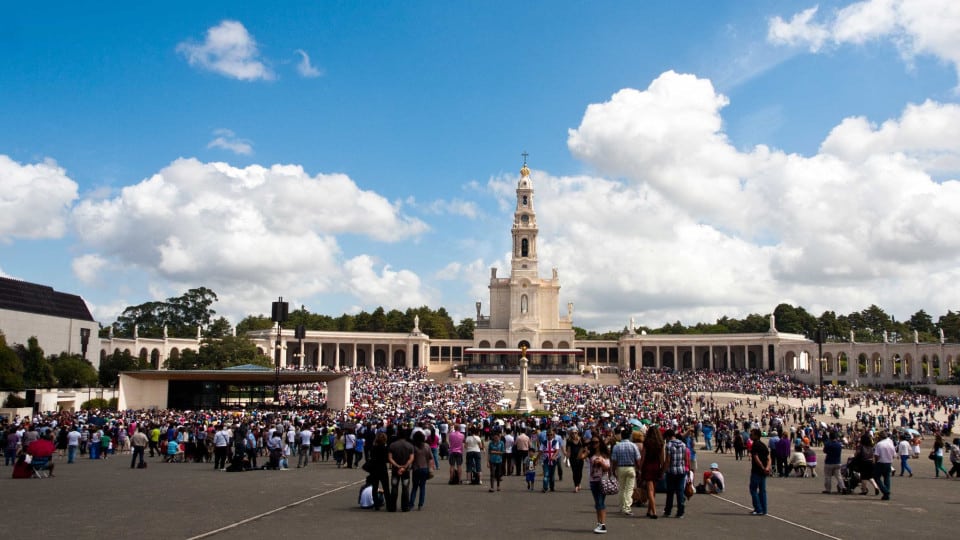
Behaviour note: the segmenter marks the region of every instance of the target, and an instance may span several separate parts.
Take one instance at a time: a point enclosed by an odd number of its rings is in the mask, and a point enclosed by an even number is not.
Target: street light
[[[822,415],[824,411],[823,392],[823,356],[822,351],[824,339],[824,332],[822,327],[818,327],[815,334],[816,341],[818,345],[818,355],[819,377],[819,389],[820,409]]]
[[[282,328],[282,323],[286,321],[288,317],[288,303],[283,301],[282,295],[277,301],[272,303],[272,321],[277,323],[277,332],[275,350],[275,381],[274,398],[275,404],[279,404],[279,380],[281,357],[281,350],[282,344],[281,340]]]

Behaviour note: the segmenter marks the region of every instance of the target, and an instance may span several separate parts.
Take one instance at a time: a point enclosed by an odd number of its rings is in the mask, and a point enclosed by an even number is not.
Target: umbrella
[[[901,430],[911,435],[919,436],[920,434],[918,430],[911,428],[905,428]]]
[[[635,418],[629,420],[629,423],[635,426],[639,426],[638,427],[642,425],[642,421],[639,420]]]

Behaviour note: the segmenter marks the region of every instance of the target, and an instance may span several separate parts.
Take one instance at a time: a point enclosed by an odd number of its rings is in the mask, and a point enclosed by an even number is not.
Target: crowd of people
[[[960,477],[960,447],[948,437],[957,417],[958,399],[909,392],[827,386],[823,395],[830,408],[819,409],[819,389],[780,375],[757,372],[722,373],[645,370],[620,372],[619,384],[543,381],[532,390],[546,414],[529,416],[501,411],[508,406],[500,381],[435,381],[426,370],[351,371],[351,403],[347,410],[335,411],[323,407],[324,386],[283,389],[284,408],[199,410],[59,411],[12,419],[5,426],[5,465],[13,465],[38,441],[47,441],[53,454],[73,464],[78,458],[105,459],[128,453],[131,467],[144,467],[148,457],[166,461],[209,463],[217,471],[302,468],[325,463],[344,468],[362,468],[368,477],[361,500],[368,507],[404,511],[425,506],[427,481],[440,467],[440,458],[448,459],[449,482],[484,485],[484,469],[489,492],[499,492],[504,476],[525,476],[528,490],[553,491],[567,469],[578,492],[585,473],[597,513],[597,532],[606,532],[605,477],[617,477],[620,511],[629,514],[635,504],[644,506],[648,517],[656,519],[655,493],[667,492],[663,515],[684,516],[685,492],[694,488],[698,454],[732,452],[737,460],[749,458],[755,514],[766,514],[765,488],[766,476],[817,475],[818,456],[823,456],[824,492],[842,491],[852,470],[858,473],[864,487],[889,498],[885,465],[905,456],[899,451],[888,461],[875,461],[876,441],[908,442],[909,456],[915,458],[920,439],[930,439],[936,476]],[[724,476],[714,462],[704,472],[698,489],[715,493],[724,491]],[[855,463],[841,464],[836,446],[862,456]],[[908,462],[901,462],[900,474],[913,474]]]

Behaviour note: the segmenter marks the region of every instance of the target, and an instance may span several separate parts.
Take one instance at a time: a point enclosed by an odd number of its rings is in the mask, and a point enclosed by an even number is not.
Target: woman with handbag
[[[409,504],[408,508],[412,508],[419,492],[419,499],[417,503],[417,509],[421,511],[425,501],[425,497],[426,483],[430,475],[433,463],[433,457],[430,447],[426,442],[426,437],[424,432],[422,430],[414,432],[412,442],[415,452],[412,467],[412,486],[410,491]]]
[[[610,456],[609,449],[605,442],[598,436],[590,440],[588,447],[588,462],[590,467],[589,480],[590,489],[593,497],[597,520],[597,524],[593,532],[599,534],[603,534],[607,532],[605,524],[606,511],[605,502],[606,492],[602,485],[605,479],[611,477]]]
[[[932,452],[931,451],[930,458],[934,461],[935,471],[935,477],[939,479],[941,470],[946,476],[944,477],[949,477],[949,474],[943,465],[945,445],[941,434],[936,434]]]

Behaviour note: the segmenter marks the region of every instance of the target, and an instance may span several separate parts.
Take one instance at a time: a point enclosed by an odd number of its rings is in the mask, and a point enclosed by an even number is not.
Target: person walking
[[[874,477],[879,486],[880,491],[883,493],[882,500],[890,500],[891,490],[891,482],[892,464],[897,455],[896,449],[892,441],[885,431],[880,431],[878,437],[880,439],[874,447]]]
[[[950,454],[949,455],[952,466],[948,472],[948,476],[952,477],[956,474],[956,478],[960,479],[960,438],[955,438],[950,446],[949,450]]]
[[[68,464],[74,463],[79,445],[81,434],[76,425],[73,425],[67,434],[67,452]]]
[[[770,451],[761,439],[761,432],[757,427],[750,430],[750,437],[752,444],[750,448],[751,460],[751,468],[749,489],[753,506],[752,515],[767,515],[767,502],[766,481],[771,472],[771,464]]]
[[[545,439],[540,439],[540,458],[542,459],[543,481],[542,492],[555,491],[555,474],[561,451],[561,445],[559,441],[556,437],[552,427],[547,429]]]
[[[591,493],[593,497],[597,523],[593,532],[599,534],[605,534],[607,530],[605,523],[606,512],[605,499],[606,498],[601,483],[604,475],[609,473],[611,466],[609,451],[605,442],[599,436],[591,439],[588,448],[588,458],[590,466],[589,475],[589,484]]]
[[[941,470],[949,478],[949,474],[943,465],[945,445],[941,434],[938,433],[935,437],[933,448],[931,454],[933,458],[935,470],[935,477],[939,479]]]
[[[565,455],[570,463],[575,493],[580,491],[583,475],[584,460],[586,456],[586,448],[578,430],[572,430],[568,436],[565,447]]]
[[[900,458],[900,464],[901,468],[900,473],[901,478],[907,472],[911,478],[913,475],[912,470],[909,465],[909,461],[912,453],[912,446],[908,433],[901,433],[899,443],[897,446],[897,452]]]
[[[611,465],[615,471],[620,488],[619,497],[620,512],[628,516],[632,514],[632,497],[634,488],[636,484],[636,469],[641,463],[641,455],[636,446],[631,439],[632,430],[628,427],[623,427],[620,432],[620,441],[615,444],[611,452]]]
[[[828,441],[824,444],[823,451],[825,456],[824,463],[824,488],[823,493],[828,494],[832,493],[832,483],[834,478],[836,479],[838,492],[843,493],[844,488],[841,473],[841,463],[842,445],[838,439],[838,435],[836,431],[831,431],[828,436]]]
[[[670,517],[673,507],[674,498],[676,498],[677,510],[676,518],[683,519],[685,511],[685,495],[684,491],[687,478],[687,472],[690,468],[690,460],[686,444],[681,439],[677,438],[673,430],[669,429],[663,434],[666,442],[666,457],[667,461],[666,478],[667,490],[664,517]]]

